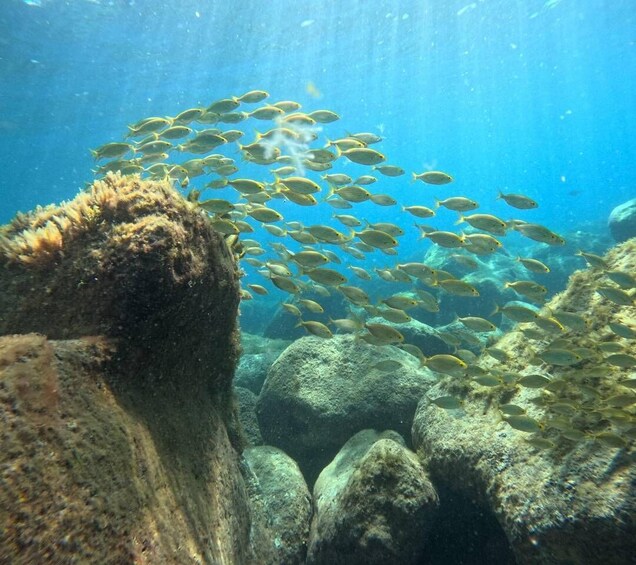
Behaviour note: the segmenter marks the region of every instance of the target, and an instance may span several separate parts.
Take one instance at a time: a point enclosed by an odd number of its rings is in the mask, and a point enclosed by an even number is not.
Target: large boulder
[[[517,563],[594,564],[631,562],[636,551],[636,476],[633,416],[635,369],[633,365],[636,352],[635,330],[636,306],[624,295],[609,294],[611,301],[596,290],[617,287],[606,278],[602,269],[587,269],[573,274],[567,289],[547,304],[551,313],[567,312],[582,316],[556,335],[547,332],[537,341],[516,330],[504,336],[495,346],[509,355],[508,360],[480,359],[478,364],[489,374],[501,375],[502,385],[486,388],[468,379],[445,378],[428,392],[430,398],[453,395],[463,402],[460,410],[444,410],[428,399],[420,401],[413,426],[413,443],[439,493],[444,513],[444,498],[453,502],[452,512],[464,514],[462,509],[475,505],[491,524],[490,537],[507,553],[496,532],[495,520],[507,539]],[[609,270],[632,273],[636,255],[636,240],[630,240],[605,255]],[[612,359],[600,344],[621,348],[620,357]],[[579,362],[570,363],[568,355],[581,355]],[[504,415],[513,410],[522,412],[518,417]]]
[[[243,454],[247,468],[246,479],[252,513],[252,530],[255,537],[256,558],[259,565],[299,565],[305,562],[312,509],[311,495],[297,464],[281,450],[271,446],[259,446],[246,449]]]
[[[419,369],[419,362],[409,354],[392,346],[373,346],[354,336],[337,335],[330,339],[306,337],[295,342],[287,348],[270,369],[257,404],[257,414],[264,442],[281,448],[298,462],[309,484],[313,483],[318,474],[352,435],[363,429],[389,427],[405,435],[409,433],[415,408],[419,399],[435,380],[428,369]],[[402,363],[400,368],[387,373],[373,368],[379,361],[393,359]]]
[[[315,512],[313,516],[307,564],[352,565],[394,564],[405,565],[419,563],[425,551],[428,533],[432,527],[438,504],[438,497],[416,455],[406,448],[401,437],[395,432],[378,433],[372,430],[364,430],[352,437],[343,447],[334,459],[321,473],[314,487]]]
[[[614,208],[611,213],[608,220],[608,226],[614,240],[618,242],[623,242],[631,238],[636,237],[636,197]]]
[[[241,355],[236,372],[234,381],[236,386],[247,388],[257,395],[259,394],[270,367],[282,351],[289,345],[290,341],[277,339],[272,339],[257,335],[246,333],[242,329],[241,336]]]
[[[9,563],[190,563],[253,562],[248,501],[239,463],[240,438],[230,389],[238,352],[236,319],[239,299],[238,272],[232,251],[197,207],[185,201],[169,183],[110,175],[62,206],[48,206],[18,217],[0,230],[0,416],[3,423],[0,439],[0,560]]]

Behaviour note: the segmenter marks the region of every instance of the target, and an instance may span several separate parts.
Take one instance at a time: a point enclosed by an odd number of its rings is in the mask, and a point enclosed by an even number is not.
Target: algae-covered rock
[[[624,242],[631,238],[636,237],[636,198],[634,198],[614,208],[609,217],[608,226],[613,238],[618,242]]]
[[[248,444],[252,446],[261,445],[263,442],[256,415],[256,408],[257,396],[251,390],[238,386],[234,386],[234,393],[237,403],[239,420],[244,434]]]
[[[390,427],[403,434],[408,434],[418,400],[431,385],[433,378],[427,369],[419,369],[415,358],[397,348],[372,346],[353,336],[338,335],[330,339],[306,337],[295,342],[284,351],[271,368],[257,403],[257,414],[264,441],[282,449],[296,460],[311,485],[318,474],[352,435],[361,430],[372,427]],[[384,372],[372,368],[376,363],[388,359],[400,360],[402,367],[392,372]]]
[[[246,449],[243,454],[248,468],[246,482],[249,494],[252,514],[252,527],[256,541],[256,560],[261,565],[291,565],[304,563],[312,511],[311,496],[298,466],[292,459],[279,449],[269,446],[259,446]]]
[[[53,342],[38,334],[0,336],[0,414],[3,421],[0,452],[2,475],[0,487],[0,561],[7,563],[171,563],[247,562],[249,558],[249,509],[236,455],[225,430],[220,401],[205,393],[202,386],[188,393],[155,388],[126,394],[114,387],[108,376],[113,369],[114,343],[98,338]]]
[[[433,523],[438,504],[437,494],[414,453],[406,448],[401,437],[395,432],[378,433],[372,430],[364,430],[352,437],[343,447],[331,463],[322,471],[314,487],[315,512],[312,522],[307,564],[407,564],[420,562],[427,544],[427,534]]]
[[[0,469],[0,561],[10,563],[245,563],[253,561],[247,493],[241,476],[231,386],[238,350],[236,321],[239,296],[236,263],[222,236],[211,229],[208,219],[168,184],[112,175],[97,183],[68,204],[43,208],[19,217],[0,231],[0,334],[15,334],[0,336]]]
[[[507,375],[508,383],[489,388],[451,377],[439,383],[428,392],[430,398],[451,394],[464,401],[462,409],[445,411],[424,398],[418,407],[413,427],[413,442],[438,491],[456,493],[461,499],[474,501],[488,514],[495,516],[508,539],[518,563],[629,563],[636,550],[636,473],[633,428],[633,391],[627,386],[636,376],[635,369],[609,364],[607,354],[599,346],[619,347],[628,362],[636,353],[636,340],[618,335],[610,324],[634,324],[636,305],[619,304],[601,295],[597,289],[614,285],[605,274],[609,271],[633,273],[636,262],[636,240],[630,240],[606,254],[607,268],[590,268],[573,274],[567,289],[548,303],[549,313],[567,312],[580,315],[585,324],[578,329],[567,327],[555,334],[547,332],[539,339],[530,339],[518,330],[505,335],[495,346],[510,356],[508,361],[497,361],[485,355],[478,364],[489,374]],[[537,355],[543,355],[557,338],[558,351],[576,353],[581,359],[569,365],[556,354],[552,364],[537,359]],[[544,375],[548,379],[541,389],[514,384],[523,375]],[[523,420],[507,422],[499,407],[523,410]],[[527,330],[531,325],[522,323],[518,329]]]
[[[0,281],[0,334],[37,332],[54,339],[67,339],[90,335],[102,335],[132,342],[136,347],[163,353],[156,345],[161,342],[170,347],[165,356],[175,361],[180,357],[192,365],[198,357],[206,364],[213,353],[215,340],[233,331],[238,303],[236,265],[222,235],[213,230],[206,215],[184,199],[167,181],[156,182],[110,174],[66,204],[42,208],[20,215],[0,232],[0,268],[4,271]],[[227,382],[236,358],[218,357],[219,367],[228,367],[222,378]]]

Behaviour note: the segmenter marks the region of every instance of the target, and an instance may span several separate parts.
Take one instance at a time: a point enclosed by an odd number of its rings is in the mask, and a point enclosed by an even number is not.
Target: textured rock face
[[[263,442],[256,416],[256,408],[257,396],[251,390],[238,386],[234,387],[234,394],[238,409],[238,417],[248,444],[252,446],[261,445]]]
[[[315,512],[312,524],[307,564],[403,564],[418,563],[425,550],[427,534],[432,525],[438,504],[437,494],[414,453],[405,448],[402,439],[394,432],[377,433],[371,430],[363,430],[350,439],[332,462],[321,473],[314,487]]]
[[[76,562],[111,563],[244,563],[253,559],[249,536],[249,505],[240,470],[231,383],[238,352],[236,329],[238,279],[233,256],[220,235],[212,231],[204,217],[167,184],[111,176],[62,207],[48,207],[18,218],[0,231],[0,334],[15,334],[0,336],[0,419],[3,423],[0,450],[0,561],[13,563]]]
[[[613,238],[618,242],[623,242],[633,237],[636,237],[636,197],[614,208],[609,217],[608,226]]]
[[[212,230],[205,215],[183,199],[169,184],[110,175],[65,205],[47,207],[19,217],[0,231],[0,268],[4,269],[0,282],[0,334],[38,332],[52,339],[70,339],[87,335],[99,335],[121,338],[121,355],[126,342],[133,344],[138,356],[140,350],[152,351],[153,357],[163,355],[167,363],[195,365],[197,357],[202,360],[199,371],[206,371],[217,339],[224,339],[235,331],[238,302],[236,267],[231,253],[220,234]],[[236,354],[226,360],[221,356],[217,360],[222,370],[215,371],[222,389],[227,386],[236,361]],[[179,347],[181,356],[174,355]]]
[[[633,392],[623,384],[636,377],[634,368],[613,368],[608,364],[595,365],[595,356],[574,367],[533,364],[534,354],[548,339],[533,342],[519,332],[510,332],[495,345],[509,354],[510,360],[503,363],[484,358],[479,362],[484,369],[507,371],[513,374],[548,373],[551,381],[547,390],[509,386],[486,388],[447,378],[429,391],[430,398],[451,394],[463,398],[463,410],[445,411],[424,399],[418,407],[413,427],[413,442],[437,489],[457,493],[462,499],[474,501],[497,519],[509,542],[518,563],[578,563],[595,564],[632,562],[636,546],[636,468],[634,464],[634,442],[628,432],[633,423]],[[609,323],[621,321],[633,325],[636,306],[615,304],[595,292],[599,284],[608,285],[603,269],[587,269],[573,274],[567,289],[547,305],[555,311],[582,312],[589,321],[584,330],[559,332],[568,348],[592,348],[602,343],[620,346],[625,354],[636,354],[636,341],[621,338],[610,329]],[[545,429],[537,438],[547,443],[536,447],[527,441],[530,435],[514,429],[504,421],[496,407],[505,402],[521,408]],[[605,255],[609,269],[633,273],[636,240],[630,240]],[[622,401],[629,406],[620,409]]]
[[[331,339],[305,337],[295,342],[283,352],[270,370],[257,404],[257,414],[264,441],[282,449],[296,460],[303,471],[308,483],[312,484],[319,473],[351,436],[360,430],[372,427],[390,427],[405,435],[409,432],[414,411],[419,399],[431,385],[433,378],[427,369],[419,369],[417,359],[397,349],[372,346],[352,336],[336,336]],[[386,358],[397,359],[403,362],[403,368],[387,373],[372,369],[373,365]]]
[[[271,339],[256,335],[245,333],[243,326],[241,326],[241,355],[235,376],[234,382],[236,386],[247,388],[257,395],[259,394],[268,372],[271,366],[280,354],[291,342],[286,340]]]
[[[302,564],[305,560],[312,509],[311,496],[297,464],[283,452],[271,446],[260,446],[246,449],[243,454],[249,471],[246,481],[252,510],[252,528],[256,541],[256,561],[259,565]]]

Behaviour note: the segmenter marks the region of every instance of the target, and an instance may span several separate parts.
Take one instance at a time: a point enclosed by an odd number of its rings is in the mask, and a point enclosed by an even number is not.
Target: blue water
[[[630,0],[576,2],[572,0],[345,2],[232,2],[121,0],[5,0],[0,7],[0,143],[2,158],[0,222],[8,221],[16,211],[72,197],[92,176],[93,163],[88,149],[122,137],[128,124],[150,115],[173,115],[187,108],[257,88],[271,92],[271,100],[289,99],[301,102],[307,111],[325,107],[340,113],[342,121],[326,126],[323,134],[336,138],[348,131],[370,131],[384,135],[381,149],[390,163],[417,172],[433,167],[449,172],[456,178],[451,189],[410,183],[408,178],[382,179],[383,187],[403,204],[431,204],[434,196],[465,195],[478,200],[486,212],[510,216],[510,209],[495,199],[498,190],[526,193],[542,204],[528,219],[547,224],[561,232],[581,229],[602,232],[611,208],[636,195],[636,43],[636,5]],[[356,206],[355,213],[368,219],[413,223],[396,209],[366,204]],[[293,217],[307,224],[323,221],[334,211],[325,205],[314,208],[295,207]],[[456,215],[443,211],[433,224],[441,228],[451,227]],[[344,170],[354,177],[367,171],[353,164]],[[381,265],[384,257],[376,253],[372,260]]]

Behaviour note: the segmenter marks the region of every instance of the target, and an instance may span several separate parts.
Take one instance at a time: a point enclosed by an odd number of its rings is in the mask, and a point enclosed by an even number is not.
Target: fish
[[[398,242],[395,238],[383,231],[372,229],[366,229],[355,234],[355,235],[365,243],[373,247],[384,249],[397,246]]]
[[[338,156],[342,155],[354,163],[365,165],[376,165],[386,160],[386,157],[381,153],[376,150],[364,147],[355,147],[341,151],[339,146],[337,146],[337,152]]]
[[[382,206],[392,206],[398,203],[394,198],[388,195],[384,194],[370,194],[370,201],[377,205]]]
[[[438,245],[449,248],[453,248],[462,247],[465,241],[465,236],[460,236],[452,232],[444,231],[432,231],[423,235],[423,237],[429,239]]]
[[[249,113],[249,117],[260,120],[271,120],[277,117],[282,116],[285,112],[281,109],[275,106],[267,105],[256,109]]]
[[[378,308],[376,314],[388,321],[394,323],[407,323],[412,320],[411,316],[402,310],[397,308],[388,307],[384,308]]]
[[[276,222],[280,221],[284,219],[280,213],[275,210],[262,206],[264,207],[253,208],[247,212],[251,217],[258,221],[266,223],[272,222]]]
[[[407,212],[417,217],[423,218],[427,218],[435,216],[435,211],[425,206],[415,205],[417,206],[403,206],[402,210]]]
[[[320,304],[315,301],[308,299],[298,299],[298,304],[302,306],[308,310],[313,313],[324,313],[324,308]]]
[[[290,112],[296,112],[301,108],[301,104],[295,101],[282,100],[272,104],[274,106],[282,110],[287,113]]]
[[[466,216],[460,215],[459,219],[456,223],[456,225],[461,223],[466,222],[475,228],[497,235],[505,235],[507,227],[506,222],[490,214],[471,214],[473,215]]]
[[[364,269],[359,267],[353,266],[350,265],[349,267],[354,273],[358,278],[365,280],[371,280],[371,275]]]
[[[540,374],[530,374],[521,376],[517,379],[516,383],[524,387],[529,388],[543,388],[551,382],[550,378],[544,375]]]
[[[283,277],[275,275],[271,275],[270,279],[274,285],[278,287],[279,289],[289,293],[296,294],[300,292],[301,288],[294,281],[287,277]]]
[[[231,98],[227,98],[216,101],[206,108],[206,112],[220,114],[229,112],[235,109],[239,106],[240,102],[238,98],[232,97]]]
[[[551,245],[565,245],[565,240],[561,237],[544,226],[537,224],[527,223],[515,223],[512,228],[512,229],[533,240]]]
[[[362,133],[348,134],[349,137],[360,141],[366,145],[369,145],[381,142],[383,138],[373,133],[364,132],[360,132]]]
[[[266,91],[260,90],[252,90],[247,92],[241,96],[237,98],[238,101],[244,103],[256,103],[260,102],[269,97],[269,95]]]
[[[457,320],[463,324],[467,328],[477,332],[489,332],[496,331],[497,327],[491,322],[483,318],[479,317],[457,317]]]
[[[364,327],[368,330],[371,335],[385,344],[396,343],[400,343],[404,341],[404,336],[399,331],[392,327],[381,323],[365,323]]]
[[[95,161],[107,158],[111,159],[123,157],[125,155],[130,152],[134,152],[135,148],[131,144],[122,142],[112,142],[103,145],[94,150],[90,150]]]
[[[455,279],[448,279],[446,280],[438,281],[438,285],[447,292],[451,294],[462,296],[470,296],[475,297],[479,296],[479,291],[475,287],[464,281]]]
[[[363,185],[364,186],[373,184],[377,182],[377,178],[371,175],[361,175],[360,177],[356,178],[353,182],[353,184],[359,185]]]
[[[305,272],[313,281],[330,286],[337,286],[346,282],[347,282],[347,278],[336,270],[325,268],[315,268]]]
[[[531,299],[536,299],[537,297],[541,300],[543,300],[547,292],[547,288],[533,281],[525,280],[520,281],[506,282],[504,284],[504,288],[511,288],[516,292]]]
[[[393,372],[398,370],[402,368],[403,366],[401,362],[396,360],[390,359],[385,359],[374,364],[371,368],[378,370],[382,372]]]
[[[512,427],[517,430],[527,433],[536,433],[541,431],[545,428],[545,424],[534,419],[526,415],[513,415],[504,417],[504,421],[508,423]]]
[[[260,285],[256,284],[248,284],[247,286],[257,294],[263,295],[267,295],[268,293],[267,289],[264,287]]]
[[[226,200],[220,199],[210,199],[198,202],[199,206],[205,210],[214,213],[219,214],[223,214],[229,212],[235,208],[233,204]]]
[[[604,269],[608,269],[608,265],[604,258],[598,255],[592,253],[586,252],[580,250],[575,254],[578,256],[583,257],[590,266],[596,268]]]
[[[440,354],[427,358],[425,366],[436,372],[455,375],[464,373],[468,366],[464,361],[457,357],[449,354]]]
[[[337,186],[351,184],[353,181],[351,177],[345,174],[338,173],[336,174],[326,174],[321,177],[324,181]]]
[[[616,270],[608,270],[603,274],[608,278],[625,290],[631,289],[636,287],[636,277],[630,273],[622,271]]]
[[[520,322],[524,323],[528,322],[532,322],[539,318],[539,313],[531,308],[523,306],[510,304],[510,305],[501,306],[497,305],[493,314],[502,313],[503,315],[516,322]]]
[[[418,305],[418,301],[411,297],[412,296],[396,294],[388,298],[380,300],[381,302],[392,308],[396,309],[403,310],[416,307]]]
[[[618,305],[625,306],[630,306],[634,305],[634,300],[628,293],[623,290],[619,288],[606,285],[600,285],[595,291],[600,294],[605,298]]]
[[[318,240],[327,243],[339,244],[350,240],[354,236],[348,236],[329,226],[323,225],[314,225],[304,228]]]
[[[453,396],[443,396],[432,399],[428,398],[432,403],[441,408],[448,410],[452,410],[461,409],[464,403],[459,399]]]
[[[505,201],[509,205],[515,208],[520,209],[533,209],[538,207],[538,203],[532,199],[524,195],[520,194],[512,194],[514,193],[505,194],[500,191],[497,198]]]
[[[540,261],[532,258],[527,258],[517,257],[517,261],[521,263],[524,267],[532,272],[537,273],[550,273],[550,268]]]
[[[420,180],[425,183],[429,184],[440,185],[451,183],[453,180],[452,176],[444,172],[440,171],[427,171],[419,174],[414,172],[412,174],[412,181]]]
[[[405,174],[405,171],[401,167],[392,165],[377,165],[372,168],[375,170],[386,176],[392,177],[396,177]]]
[[[553,349],[549,349],[537,354],[541,360],[549,364],[563,366],[567,366],[575,364],[581,361],[582,357],[578,354],[572,351],[565,349],[555,348]]]
[[[290,190],[299,194],[312,194],[320,191],[320,186],[309,178],[295,176],[284,178],[285,179],[276,178],[275,185],[281,185]]]
[[[333,337],[333,334],[329,328],[325,325],[320,322],[314,321],[306,321],[300,320],[295,327],[303,327],[311,334],[321,338],[328,339]]]
[[[340,116],[334,112],[327,110],[315,110],[307,115],[316,122],[325,124],[333,122],[339,120]]]
[[[350,185],[335,190],[333,191],[336,195],[345,200],[351,202],[358,203],[366,201],[370,199],[371,195],[368,191],[361,187],[354,185]]]
[[[444,207],[451,210],[460,212],[463,211],[473,210],[479,207],[479,205],[476,201],[469,199],[465,197],[451,197],[444,200],[436,200],[436,207]]]
[[[191,122],[195,120],[201,116],[205,111],[203,108],[193,108],[185,110],[180,113],[173,119],[173,123],[178,124],[186,124]]]

